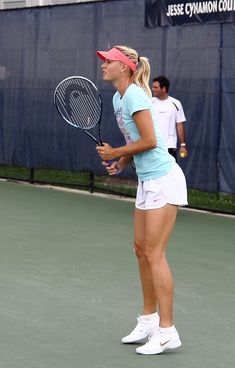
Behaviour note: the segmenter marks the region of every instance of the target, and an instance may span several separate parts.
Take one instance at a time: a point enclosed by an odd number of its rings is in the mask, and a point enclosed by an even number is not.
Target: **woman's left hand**
[[[103,146],[96,146],[96,149],[102,160],[107,161],[112,160],[116,157],[114,153],[114,148],[108,144],[107,143],[103,143]]]

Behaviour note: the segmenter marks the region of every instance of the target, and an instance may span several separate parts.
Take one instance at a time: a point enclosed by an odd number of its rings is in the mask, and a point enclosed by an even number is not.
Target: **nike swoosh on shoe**
[[[172,340],[169,340],[165,342],[160,342],[160,346],[163,346],[170,342]]]

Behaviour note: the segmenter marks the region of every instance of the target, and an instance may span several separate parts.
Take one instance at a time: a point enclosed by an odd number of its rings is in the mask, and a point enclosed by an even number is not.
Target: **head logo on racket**
[[[100,94],[97,88],[92,81],[84,77],[78,76],[73,76],[65,79],[59,83],[54,92],[54,102],[57,109],[64,120],[71,125],[82,130],[85,133],[98,145],[103,145],[101,135],[101,128],[102,102]],[[87,130],[94,128],[97,124],[98,128],[98,139]]]

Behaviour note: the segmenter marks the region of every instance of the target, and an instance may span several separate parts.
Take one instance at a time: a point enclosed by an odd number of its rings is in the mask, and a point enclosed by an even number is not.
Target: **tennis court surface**
[[[184,344],[179,350],[157,356],[140,356],[134,353],[136,345],[123,346],[119,340],[134,327],[136,315],[141,311],[141,297],[136,262],[132,249],[133,202],[63,191],[5,182],[0,182],[1,209],[0,214],[1,237],[0,248],[0,314],[0,368],[154,368],[226,368],[234,366],[235,356],[234,350],[235,336],[234,311],[235,299],[235,247],[234,240],[235,218],[183,210],[179,211],[177,222],[168,250],[168,256],[175,279],[175,322]]]

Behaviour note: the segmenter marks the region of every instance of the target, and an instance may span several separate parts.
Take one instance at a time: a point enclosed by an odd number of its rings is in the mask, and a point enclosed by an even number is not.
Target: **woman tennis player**
[[[149,87],[150,67],[147,57],[139,57],[135,50],[125,46],[116,46],[108,51],[97,51],[97,56],[103,60],[102,66],[103,80],[112,83],[116,90],[113,99],[114,112],[119,126],[126,140],[126,145],[115,148],[106,143],[96,148],[109,174],[114,175],[123,170],[133,157],[138,177],[138,184],[134,217],[134,248],[138,262],[143,295],[143,311],[137,318],[137,325],[130,334],[122,338],[122,344],[147,342],[136,349],[137,354],[158,354],[168,349],[174,349],[181,346],[181,340],[173,322],[173,278],[166,257],[166,248],[175,223],[178,206],[187,204],[187,193],[185,177],[181,169],[169,153],[166,146],[159,133],[157,123],[154,116],[151,100],[151,91]],[[114,160],[112,164],[107,164],[107,160]]]

